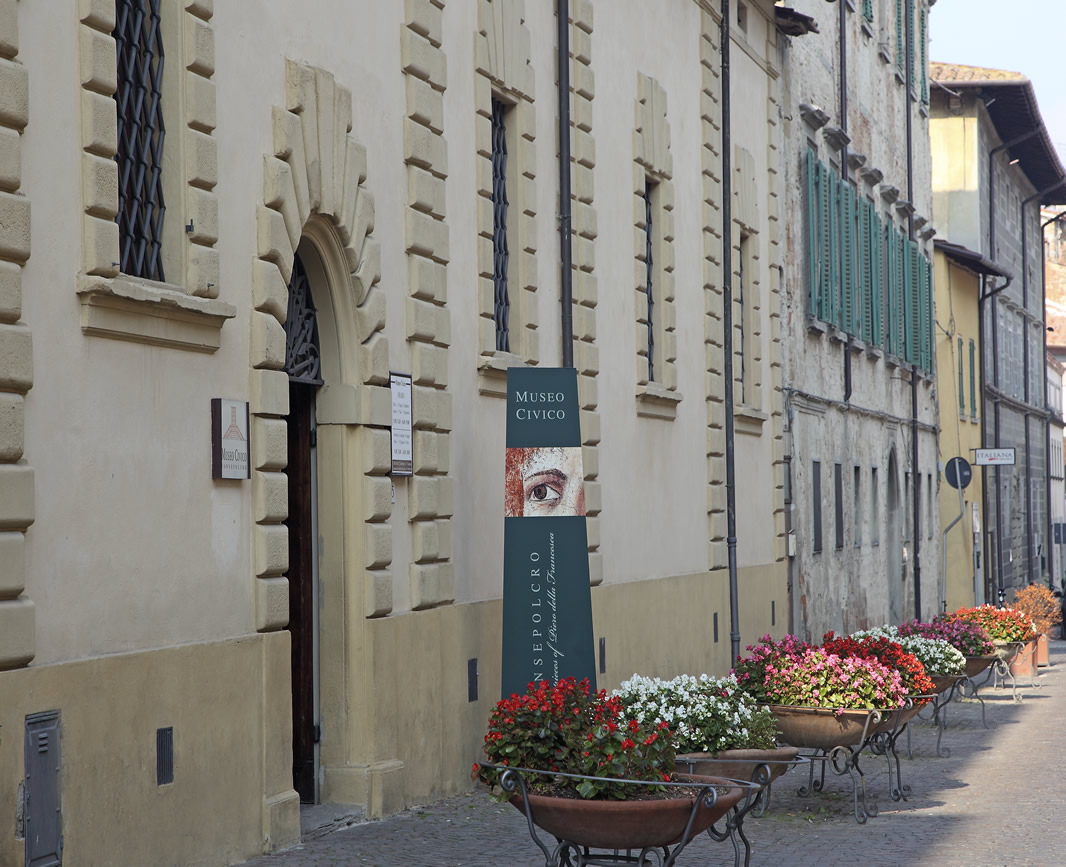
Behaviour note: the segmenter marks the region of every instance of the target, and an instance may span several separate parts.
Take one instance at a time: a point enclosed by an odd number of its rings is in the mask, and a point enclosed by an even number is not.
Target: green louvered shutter
[[[885,286],[886,316],[885,326],[886,332],[886,350],[892,354],[896,354],[896,339],[897,327],[895,317],[895,260],[894,234],[891,224],[886,222],[882,238],[883,242],[882,247],[886,262],[886,268],[887,282]]]
[[[853,270],[854,248],[853,215],[854,196],[852,188],[846,179],[842,178],[840,184],[841,214],[841,250],[842,260],[841,265],[842,307],[841,326],[844,331],[854,334],[854,289]]]
[[[819,163],[820,193],[821,274],[820,286],[821,304],[821,319],[828,322],[833,319],[832,306],[833,291],[832,270],[833,249],[832,244],[831,217],[834,186],[830,172],[824,164]]]
[[[897,260],[897,290],[896,294],[897,306],[896,316],[898,321],[897,332],[897,352],[904,360],[907,354],[908,338],[908,299],[907,292],[909,285],[908,277],[906,247],[906,238],[901,230],[895,231],[896,247],[895,253]]]
[[[903,9],[904,0],[896,0],[896,65],[901,73],[904,71],[905,39]]]
[[[960,336],[957,340],[958,356],[958,389],[959,411],[960,417],[965,414],[964,368],[963,349],[963,340]]]
[[[913,282],[912,260],[910,255],[909,244],[901,235],[900,241],[901,269],[903,277],[903,358],[910,363],[914,360],[914,331],[912,317],[914,313]]]
[[[872,0],[863,0],[862,9],[862,14],[866,21],[871,22],[873,21],[873,5]]]
[[[884,346],[884,335],[882,319],[883,291],[883,274],[882,235],[880,218],[875,209],[874,204],[870,203],[871,224],[870,229],[870,244],[872,263],[871,267],[872,317],[872,341],[879,346]]]
[[[976,406],[976,387],[975,364],[975,340],[969,339],[969,355],[970,413],[971,419],[976,420],[977,415]]]
[[[912,30],[912,36],[910,43],[907,47],[907,60],[910,71],[911,82],[913,87],[916,77],[915,72],[915,48],[913,34]],[[908,21],[913,29],[914,20],[915,18],[914,11],[914,0],[906,0],[906,6],[905,13]]]
[[[819,266],[819,254],[821,243],[819,235],[817,173],[818,165],[810,148],[807,153],[806,164],[807,222],[808,285],[809,299],[808,313],[814,317],[820,317],[818,288]]]
[[[873,343],[873,289],[871,228],[872,224],[872,205],[867,199],[860,199],[860,230],[859,234],[861,250],[861,260],[860,265],[862,288],[862,339],[868,343]]]
[[[841,322],[843,303],[842,305],[841,244],[841,180],[829,170],[831,174],[830,219],[831,242],[830,255],[831,277],[831,301],[830,320],[839,328],[843,326]]]
[[[934,327],[935,319],[935,296],[933,288],[933,274],[932,263],[929,258],[923,255],[923,262],[925,277],[926,340],[926,370],[932,373],[935,365],[935,356],[934,347],[935,331]]]
[[[927,33],[928,11],[924,3],[920,6],[919,19],[919,44],[921,68],[920,73],[920,96],[922,103],[928,105],[929,101],[929,94],[927,68]]]

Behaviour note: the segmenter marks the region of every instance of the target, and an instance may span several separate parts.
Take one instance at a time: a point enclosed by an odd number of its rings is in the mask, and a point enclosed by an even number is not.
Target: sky
[[[930,40],[929,57],[931,61],[996,68],[1021,73],[1031,80],[1044,123],[1064,165],[1066,165],[1066,66],[1063,62],[1062,48],[1066,27],[1066,0],[938,0],[930,12]]]

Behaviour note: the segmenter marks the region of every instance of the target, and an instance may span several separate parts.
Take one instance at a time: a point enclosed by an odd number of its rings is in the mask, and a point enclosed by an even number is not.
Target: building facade
[[[1010,276],[986,288],[981,311],[982,345],[982,442],[985,447],[1014,450],[1014,464],[991,467],[986,477],[983,545],[986,570],[986,595],[989,601],[1003,600],[1013,588],[1048,580],[1049,531],[1047,481],[1048,414],[1045,390],[1046,380],[1042,234],[1039,223],[1040,205],[1066,202],[1066,178],[1042,121],[1031,84],[1021,74],[990,69],[933,63],[932,126],[935,214],[939,232],[953,242],[978,252]]]
[[[1049,421],[1048,430],[1048,473],[1047,480],[1050,548],[1048,570],[1049,585],[1061,591],[1066,575],[1066,492],[1066,468],[1064,464],[1064,436],[1066,429],[1063,419],[1062,394],[1064,366],[1049,353],[1046,358]]]
[[[809,0],[791,5],[816,21],[819,32],[792,39],[782,63],[787,94],[784,160],[788,191],[787,245],[795,254],[786,262],[784,308],[787,453],[789,457],[792,549],[790,572],[794,631],[816,640],[829,628],[842,633],[933,613],[938,582],[937,444],[934,375],[930,169],[928,140],[927,3],[827,3]]]
[[[0,814],[22,818],[0,837],[0,864],[61,847],[71,864],[224,863],[297,840],[301,800],[361,804],[372,817],[466,789],[500,680],[505,377],[511,366],[559,366],[563,360],[557,74],[557,16],[552,4],[497,0],[276,4],[217,4],[209,0],[94,0],[55,8],[0,1],[0,643]],[[671,0],[650,29],[644,3],[566,3],[573,353],[578,379],[598,686],[612,688],[631,673],[726,672],[733,628],[745,643],[788,628],[784,349],[795,325],[782,323],[787,245],[806,144],[784,94],[786,51],[773,2],[755,0],[730,7],[732,61],[723,73],[719,3]],[[730,623],[722,267],[729,249],[735,448],[739,620]],[[890,357],[802,332],[815,351],[881,372],[855,375],[864,399],[891,383],[894,413],[906,418],[906,361],[889,377]],[[225,399],[248,465],[246,479],[212,477],[212,399]],[[412,476],[391,473],[392,374],[412,377]],[[908,442],[881,420],[869,458],[903,504]],[[895,143],[862,145],[899,185]],[[861,440],[838,408],[837,444]],[[902,211],[876,199],[898,230]],[[723,115],[723,86],[740,112]]]

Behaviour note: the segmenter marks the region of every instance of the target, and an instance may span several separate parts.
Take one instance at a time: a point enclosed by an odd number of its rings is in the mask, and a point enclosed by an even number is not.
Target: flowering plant
[[[916,620],[901,625],[898,629],[900,636],[919,636],[927,638],[945,640],[965,656],[985,656],[993,653],[994,647],[984,628],[979,624],[965,620],[953,620],[939,614],[930,624]]]
[[[750,656],[737,658],[733,671],[739,686],[759,701],[767,701],[765,686],[770,675],[782,669],[791,668],[801,660],[804,654],[811,646],[799,640],[789,633],[777,642],[768,634],[760,638],[757,646],[746,646]]]
[[[1061,623],[1063,618],[1059,603],[1049,588],[1041,585],[1031,584],[1016,591],[1012,607],[1030,617],[1038,634],[1047,634],[1054,625]]]
[[[906,694],[899,671],[889,668],[873,657],[841,656],[822,648],[808,648],[795,664],[787,667],[776,667],[768,673],[764,689],[770,701],[775,704],[805,706],[826,706],[839,709],[888,708],[903,706]]]
[[[1036,635],[1033,623],[1026,614],[1011,608],[998,608],[989,604],[974,607],[963,607],[947,616],[953,619],[974,622],[982,626],[993,641],[1012,642],[1021,642],[1028,641]]]
[[[832,631],[825,634],[822,647],[828,652],[844,656],[853,656],[866,659],[875,659],[888,668],[898,672],[904,692],[911,695],[929,695],[935,692],[935,684],[928,676],[922,663],[911,653],[905,651],[901,645],[885,636],[843,637],[837,638]]]
[[[621,699],[625,712],[641,723],[646,721],[663,722],[669,725],[675,750],[680,753],[699,752],[718,752],[729,749],[770,749],[776,746],[777,728],[773,714],[740,688],[735,675],[715,679],[704,673],[699,676],[681,675],[668,681],[635,674],[613,693]]]
[[[900,645],[906,653],[913,654],[922,665],[927,674],[955,675],[964,673],[966,660],[964,655],[944,639],[927,637],[916,634],[902,634],[901,630],[891,626],[884,626],[869,630],[852,633],[852,638],[861,639],[865,637],[883,637]]]
[[[493,765],[584,775],[598,779],[581,781],[571,788],[582,798],[627,798],[634,793],[617,779],[649,781],[651,790],[661,789],[655,782],[668,781],[674,766],[674,752],[668,723],[643,722],[625,717],[621,700],[602,691],[592,692],[587,678],[580,683],[568,677],[552,687],[546,680],[530,684],[526,695],[514,695],[498,702],[490,717],[488,731],[484,739],[485,755]],[[497,783],[502,771],[474,763],[472,776],[490,785]],[[534,780],[528,782],[530,789],[555,789],[571,787],[566,778],[558,777],[549,782]]]

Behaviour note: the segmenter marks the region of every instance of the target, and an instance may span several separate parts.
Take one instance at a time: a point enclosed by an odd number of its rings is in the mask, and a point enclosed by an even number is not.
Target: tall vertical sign
[[[564,677],[587,678],[595,686],[595,672],[577,380],[575,369],[513,369],[508,370],[505,482],[502,695],[525,692],[529,683],[544,680],[554,684]]]

